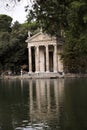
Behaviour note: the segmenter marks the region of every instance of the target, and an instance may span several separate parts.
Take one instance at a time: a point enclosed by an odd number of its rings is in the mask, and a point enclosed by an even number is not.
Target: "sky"
[[[31,5],[28,0],[23,0],[19,3],[13,7],[11,3],[10,5],[12,6],[8,8],[6,8],[6,1],[7,2],[10,0],[4,0],[5,1],[4,3],[3,0],[2,0],[0,0],[0,14],[5,14],[11,16],[13,18],[13,22],[12,20],[13,24],[16,20],[17,21],[20,23],[24,23],[26,20],[26,18],[27,12],[25,12],[25,8],[24,8],[28,3],[31,7]]]

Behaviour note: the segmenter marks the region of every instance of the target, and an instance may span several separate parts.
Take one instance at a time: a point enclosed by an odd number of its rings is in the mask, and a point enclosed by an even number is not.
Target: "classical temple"
[[[59,72],[63,72],[63,65],[61,59],[60,53],[62,52],[62,42],[59,41],[61,40],[56,40],[56,38],[54,37],[48,36],[50,35],[43,33],[41,30],[40,32],[36,34],[31,37],[30,38],[30,34],[29,32],[28,37],[26,41],[28,44],[28,52],[29,56],[28,54],[29,60],[29,74],[40,73],[52,73],[50,74],[54,73],[57,74]]]

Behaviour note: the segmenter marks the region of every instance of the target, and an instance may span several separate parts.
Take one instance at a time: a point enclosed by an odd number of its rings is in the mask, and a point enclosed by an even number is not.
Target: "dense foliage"
[[[63,35],[65,40],[64,49],[63,55],[62,55],[65,68],[65,70],[69,72],[76,73],[80,72],[82,73],[86,72],[87,68],[87,62],[86,64],[87,58],[87,1],[85,0],[77,0],[79,1],[73,0],[35,0],[33,6],[33,10],[32,8],[29,12],[29,17],[34,19],[35,18],[36,20],[43,29],[43,30],[52,35],[55,35],[57,38],[61,36],[61,31]]]
[[[70,6],[69,11],[67,16],[68,26],[67,26],[65,42],[64,49],[64,53],[63,55],[65,67],[67,68],[69,72],[80,73],[85,73],[87,70],[87,61],[86,63],[87,59],[87,1],[85,0],[80,0],[78,1],[72,1],[70,4]]]
[[[43,31],[45,31],[50,34],[55,36],[58,38],[62,36],[63,40],[65,41],[63,46],[64,48],[63,55],[62,53],[62,58],[64,65],[65,70],[66,72],[77,73],[83,73],[87,72],[87,62],[86,64],[87,58],[87,0],[34,0],[33,2],[32,9],[29,10],[28,20],[31,24],[33,19],[34,22],[36,19],[35,25],[36,25],[34,29],[36,29],[38,25],[43,28]],[[8,36],[7,37],[9,42],[9,33],[12,33],[8,31],[7,32],[3,32],[3,33],[1,36],[0,34],[1,38]],[[22,1],[20,0],[11,0],[14,1],[16,3]],[[8,49],[7,45],[6,48]],[[3,34],[6,33],[6,35]],[[32,0],[28,0],[30,1]],[[29,7],[28,5],[27,7]],[[36,23],[37,21],[37,25]],[[30,26],[29,28],[31,28]],[[34,34],[33,32],[32,34]],[[34,26],[34,23],[33,24]],[[2,42],[1,43],[2,45]]]
[[[37,29],[37,24],[36,26],[35,22],[31,23],[27,23],[21,24],[18,22],[16,21],[12,26],[12,18],[6,15],[0,15],[0,73],[10,70],[12,70],[12,71],[17,73],[20,72],[21,68],[22,68],[27,71],[28,71],[28,54],[27,43],[25,42],[27,38],[28,31],[29,29],[32,33],[32,35],[34,34]]]

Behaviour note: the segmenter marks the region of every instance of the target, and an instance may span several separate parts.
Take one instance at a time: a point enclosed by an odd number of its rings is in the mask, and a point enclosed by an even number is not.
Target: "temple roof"
[[[57,39],[54,37],[52,37],[45,33],[42,33],[40,30],[40,32],[32,36],[33,37],[28,36],[27,40],[25,41],[29,43],[35,42],[39,42],[46,41],[44,42],[49,41],[55,41]]]

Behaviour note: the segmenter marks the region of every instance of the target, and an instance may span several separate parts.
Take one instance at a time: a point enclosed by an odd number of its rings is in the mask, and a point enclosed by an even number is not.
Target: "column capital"
[[[52,45],[55,46],[57,47],[57,44]]]
[[[50,45],[47,44],[43,46],[47,47]]]
[[[36,45],[35,48],[39,48],[39,45]]]
[[[31,46],[29,46],[28,48],[30,51],[31,47]]]

